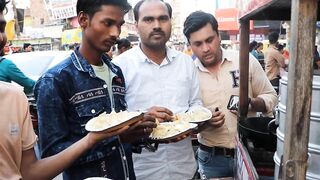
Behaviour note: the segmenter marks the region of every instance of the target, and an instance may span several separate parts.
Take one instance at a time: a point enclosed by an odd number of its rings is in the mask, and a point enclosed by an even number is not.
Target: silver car
[[[70,55],[72,51],[37,51],[33,52],[25,52],[12,54],[4,56],[5,58],[10,60],[17,65],[18,68],[28,77],[36,81],[40,76],[50,68],[54,66],[65,59]]]

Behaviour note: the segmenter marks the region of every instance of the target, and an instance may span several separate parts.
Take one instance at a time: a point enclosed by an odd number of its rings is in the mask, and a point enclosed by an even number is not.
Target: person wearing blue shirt
[[[259,44],[258,42],[256,46],[251,52],[251,53],[259,62],[263,68],[263,70],[265,65],[264,60],[264,55],[262,51],[263,47],[263,43],[259,42]]]

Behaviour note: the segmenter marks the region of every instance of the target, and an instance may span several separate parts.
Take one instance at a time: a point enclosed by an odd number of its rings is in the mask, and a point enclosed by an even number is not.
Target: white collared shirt
[[[145,111],[154,106],[159,106],[168,108],[174,113],[186,112],[191,108],[202,105],[199,92],[199,81],[196,69],[191,58],[183,53],[167,48],[167,55],[163,62],[159,65],[148,59],[138,45],[117,57],[112,61],[122,69],[124,75],[126,86],[126,99],[129,111]],[[160,179],[166,180],[179,179],[191,179],[196,170],[196,164],[190,138],[186,139],[176,143],[166,144],[160,144],[156,152],[149,152],[144,149],[141,154],[133,154],[135,172],[137,179],[149,180]]]

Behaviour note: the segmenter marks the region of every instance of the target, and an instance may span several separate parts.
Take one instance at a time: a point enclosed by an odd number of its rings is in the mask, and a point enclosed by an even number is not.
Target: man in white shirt
[[[160,0],[146,0],[138,2],[134,9],[134,14],[137,28],[141,41],[139,45],[125,52],[114,59],[114,63],[120,66],[123,72],[126,83],[126,100],[129,111],[147,111],[157,118],[161,120],[171,119],[171,114],[185,112],[191,109],[202,105],[199,94],[199,82],[196,70],[191,57],[175,50],[168,48],[165,43],[170,39],[171,29],[171,20],[172,10],[170,5]],[[196,170],[196,165],[190,137],[181,141],[169,144],[160,144],[156,152],[149,152],[143,149],[141,154],[134,154],[133,158],[135,174],[138,180],[153,180],[157,179],[168,180],[183,180],[192,178]]]

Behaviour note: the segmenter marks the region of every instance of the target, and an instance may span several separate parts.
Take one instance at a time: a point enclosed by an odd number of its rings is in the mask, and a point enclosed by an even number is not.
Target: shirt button
[[[114,146],[113,145],[112,150],[116,150],[116,147]]]
[[[104,83],[103,88],[107,88],[107,85],[105,84]]]
[[[91,112],[93,114],[96,112],[95,109],[92,109]]]

